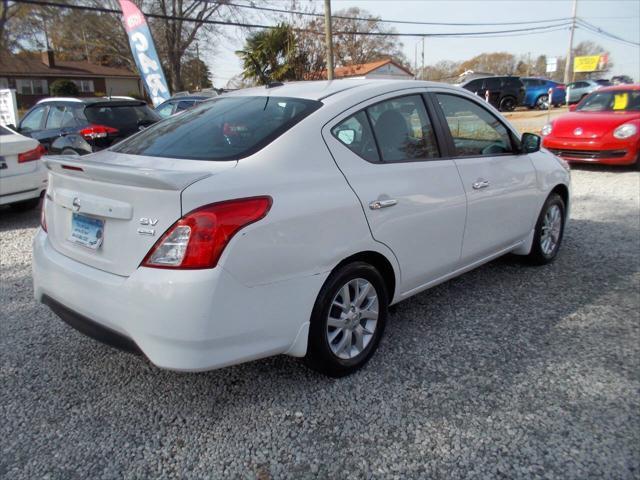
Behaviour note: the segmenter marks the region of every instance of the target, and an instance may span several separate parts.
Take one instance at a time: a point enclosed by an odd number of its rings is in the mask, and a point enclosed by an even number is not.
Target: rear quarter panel
[[[225,249],[219,264],[245,286],[256,286],[328,272],[346,257],[362,251],[371,250],[384,254],[398,271],[391,252],[372,238],[360,203],[333,161],[321,137],[321,122],[309,117],[254,155],[240,160],[236,169],[224,179],[212,177],[197,182],[183,192],[183,213],[206,204],[236,198],[269,195],[274,200],[271,209],[265,218],[239,231]]]

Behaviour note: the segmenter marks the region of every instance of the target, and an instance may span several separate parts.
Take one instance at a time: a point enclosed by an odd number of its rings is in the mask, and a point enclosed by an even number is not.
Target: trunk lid
[[[0,137],[0,176],[1,178],[24,174],[33,172],[37,169],[39,160],[30,161],[22,163],[18,163],[18,155],[25,152],[35,149],[38,145],[38,141],[34,139],[17,134],[2,134]]]
[[[135,270],[158,239],[172,224],[182,216],[181,193],[186,187],[206,177],[219,174],[236,166],[236,161],[213,162],[163,158],[121,154],[109,151],[102,151],[89,157],[51,156],[45,158],[45,163],[50,172],[46,206],[46,217],[49,240],[55,250],[64,255],[82,263],[116,275],[128,276]],[[97,224],[101,230],[101,241],[95,249],[71,241],[84,226]]]

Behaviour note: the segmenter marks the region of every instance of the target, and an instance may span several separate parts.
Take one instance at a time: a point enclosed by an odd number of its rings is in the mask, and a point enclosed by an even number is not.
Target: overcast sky
[[[345,8],[356,6],[384,19],[444,22],[501,22],[541,20],[571,16],[572,0],[354,0],[332,0],[333,13]],[[569,30],[502,38],[426,38],[425,43],[425,64],[432,64],[440,60],[465,60],[483,52],[502,51],[518,54],[557,56],[566,55]],[[640,42],[640,0],[578,0],[578,16],[603,29],[634,42]],[[215,47],[215,53],[208,53],[205,58],[214,76],[214,86],[223,87],[230,78],[241,71],[241,65],[234,51],[242,47],[243,32],[239,29],[229,27],[227,31],[229,39]],[[626,74],[632,76],[636,81],[640,81],[640,48],[621,43],[579,28],[576,32],[574,45],[586,39],[599,43],[611,53],[611,59],[615,65],[612,74]],[[404,33],[425,33],[514,29],[522,26],[443,27],[416,25],[396,25],[396,31]],[[403,37],[404,51],[413,64],[416,44],[419,44],[418,59],[420,63],[421,40],[413,37]],[[268,5],[277,8],[289,8],[289,0],[272,0]],[[318,12],[322,12],[323,0],[301,0],[314,3]],[[275,23],[275,19],[263,19],[260,23]]]

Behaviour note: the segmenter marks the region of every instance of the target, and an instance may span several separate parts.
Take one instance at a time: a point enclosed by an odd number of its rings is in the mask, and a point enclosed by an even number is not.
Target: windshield
[[[203,103],[178,115],[173,116],[124,141],[113,148],[114,151],[131,154],[201,160],[228,160],[241,158],[249,155],[262,148],[322,105],[316,101],[294,98],[258,96],[231,96],[218,98]]]
[[[586,97],[584,101],[580,103],[576,110],[580,111],[598,112],[611,111],[640,111],[640,90],[620,90],[618,91],[597,91]]]

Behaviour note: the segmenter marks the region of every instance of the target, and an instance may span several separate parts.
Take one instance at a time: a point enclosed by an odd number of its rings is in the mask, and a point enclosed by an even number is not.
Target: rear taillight
[[[142,262],[141,266],[156,268],[191,269],[202,269],[215,267],[224,249],[234,235],[241,229],[265,217],[271,207],[272,201],[271,197],[264,196],[240,199],[211,204],[192,211],[176,222],[156,243]]]
[[[90,124],[86,127],[80,130],[80,134],[83,138],[88,139],[106,138],[109,134],[113,134],[118,133],[118,129],[112,127],[101,125]]]
[[[47,232],[47,226],[45,214],[46,203],[47,199],[46,198],[46,193],[44,197],[42,200],[41,204],[40,221],[40,225],[43,231]]]
[[[18,155],[18,163],[23,163],[40,159],[42,155],[46,153],[46,149],[43,145],[39,144],[35,149],[22,153]]]

